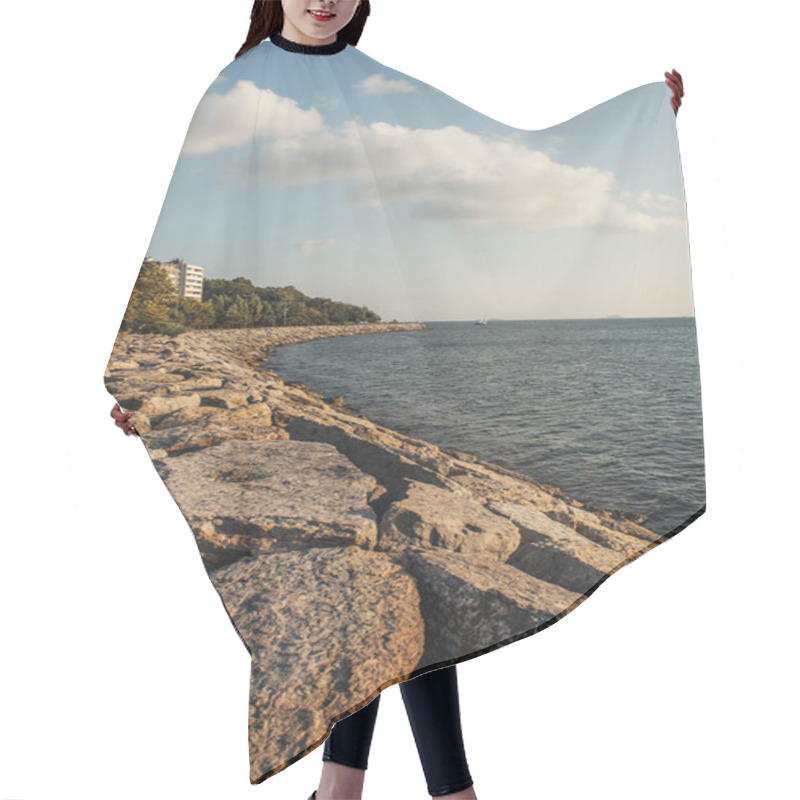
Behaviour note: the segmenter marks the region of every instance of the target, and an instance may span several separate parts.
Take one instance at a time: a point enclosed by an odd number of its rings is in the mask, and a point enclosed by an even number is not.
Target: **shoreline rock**
[[[456,660],[543,629],[579,605],[606,577],[666,539],[613,509],[598,509],[565,496],[560,490],[467,453],[407,437],[347,408],[342,397],[326,398],[300,383],[285,381],[262,365],[275,346],[327,337],[426,329],[420,322],[361,325],[191,331],[178,335],[120,334],[103,381],[124,410],[130,410],[153,463],[192,530],[206,570],[252,659],[250,738],[252,775],[257,779],[325,737],[328,721],[355,711],[384,688],[425,667]],[[348,565],[392,577],[385,587],[372,583]],[[288,647],[300,619],[310,629],[299,644]],[[276,636],[291,650],[302,669],[291,668]],[[314,616],[322,592],[330,612]],[[392,586],[402,589],[402,598],[391,596]],[[415,632],[410,640],[397,631]]]
[[[343,485],[322,487],[323,471],[307,489],[307,503],[296,511],[296,518],[331,526],[330,518],[312,520],[316,509],[323,508],[330,493],[343,492],[363,478],[370,486],[368,507],[375,516],[376,533],[362,540],[373,548],[394,551],[421,544],[462,552],[493,551],[502,562],[511,559],[533,571],[532,554],[546,549],[586,564],[591,573],[612,569],[614,559],[630,556],[662,537],[634,521],[623,511],[590,507],[535,479],[454,449],[444,449],[384,427],[347,408],[342,397],[326,398],[300,383],[285,381],[262,365],[276,346],[330,337],[428,329],[424,323],[375,323],[355,325],[195,330],[173,336],[161,334],[121,334],[116,341],[103,382],[124,410],[132,410],[141,438],[160,473],[201,541],[209,543],[217,529],[222,542],[236,528],[234,512],[239,515],[239,528],[245,529],[252,515],[282,516],[269,504],[282,496],[274,487],[265,491],[263,509],[229,509],[227,525],[213,524],[206,461],[231,465],[256,457],[251,443],[260,442],[274,449],[279,441],[292,458],[265,457],[264,463],[280,463],[281,474],[293,478],[292,466],[313,469],[312,452],[322,462],[336,454]],[[232,469],[217,481],[229,488],[238,485]],[[214,495],[217,510],[226,505],[224,494]],[[259,479],[253,471],[249,485],[253,492]],[[554,569],[546,570],[539,568],[555,580]],[[276,547],[288,547],[273,536]],[[265,534],[250,534],[261,541]]]

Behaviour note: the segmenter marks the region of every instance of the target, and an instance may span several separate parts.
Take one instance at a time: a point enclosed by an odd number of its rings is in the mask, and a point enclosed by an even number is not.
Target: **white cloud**
[[[316,104],[318,108],[333,109],[340,105],[340,99],[337,97],[332,97],[325,92],[318,91],[314,93]]]
[[[198,106],[192,120],[181,152],[193,155],[207,154],[248,143],[255,137],[265,136],[278,137],[301,136],[318,131],[324,127],[323,115],[316,109],[301,110],[294,99],[280,96],[268,89],[260,89],[250,80],[239,80],[226,94],[206,94]]]
[[[683,214],[685,210],[683,202],[674,196],[660,193],[654,193],[648,190],[645,190],[635,194],[628,192],[622,193],[623,198],[627,201],[634,203],[646,211],[658,215],[669,216]]]
[[[333,249],[337,243],[337,239],[324,239],[322,240],[305,240],[298,244],[298,248],[301,252],[310,253]]]
[[[616,230],[655,232],[682,229],[686,222],[678,216],[682,204],[669,196],[644,193],[635,198],[620,190],[614,172],[557,163],[546,154],[518,142],[489,140],[455,126],[433,129],[415,129],[379,122],[364,126],[350,121],[335,132],[329,129],[315,134],[312,141],[303,142],[303,137],[266,142],[261,152],[262,178],[273,183],[305,184],[331,180],[352,180],[351,202],[357,206],[397,203],[414,204],[414,217],[480,224],[504,224],[517,229],[544,229],[591,226]]]
[[[404,79],[389,79],[382,73],[376,73],[365,78],[357,84],[358,88],[367,93],[380,94],[415,92],[417,88]]]
[[[184,151],[195,154],[207,153],[260,139],[258,179],[271,184],[311,184],[339,179],[351,182],[350,201],[356,206],[396,203],[410,204],[412,217],[475,224],[502,224],[522,231],[591,226],[599,230],[657,232],[686,230],[682,202],[670,195],[623,191],[613,172],[592,167],[575,167],[555,161],[547,153],[530,148],[520,137],[513,135],[506,139],[489,139],[452,125],[436,129],[413,128],[381,122],[365,125],[351,120],[333,130],[315,107],[305,112],[292,100],[258,88],[250,81],[239,81],[227,95],[211,95],[203,101],[194,118]],[[225,176],[226,180],[254,180],[250,151],[232,155]]]

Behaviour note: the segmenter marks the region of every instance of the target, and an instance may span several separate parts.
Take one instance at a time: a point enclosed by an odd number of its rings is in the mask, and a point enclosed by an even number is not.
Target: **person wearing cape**
[[[303,757],[370,710],[386,687],[436,675],[449,693],[453,737],[458,736],[454,665],[535,634],[572,612],[614,572],[682,531],[705,512],[703,431],[686,210],[675,120],[683,89],[679,74],[633,89],[543,131],[515,128],[483,114],[432,86],[380,63],[356,47],[369,11],[369,0],[255,0],[247,41],[205,91],[191,120],[146,256],[136,278],[103,378],[120,428],[139,437],[192,532],[203,565],[251,659],[248,734],[251,784],[260,783]],[[436,779],[436,765],[425,766],[431,796],[475,797],[461,748],[459,780]],[[316,800],[334,796],[321,784]]]

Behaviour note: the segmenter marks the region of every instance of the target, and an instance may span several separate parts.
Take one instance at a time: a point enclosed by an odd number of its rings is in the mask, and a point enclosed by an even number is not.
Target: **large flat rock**
[[[462,490],[456,491],[441,488],[425,483],[409,482],[406,496],[393,502],[380,520],[378,547],[383,550],[401,551],[410,546],[438,547],[466,554],[482,554],[504,561],[516,550],[520,543],[519,529],[505,517],[493,513]]]
[[[352,546],[343,548],[315,548],[297,552],[282,552],[244,559],[216,571],[211,577],[233,621],[251,653],[249,732],[252,782],[294,754],[299,755],[321,743],[328,736],[330,722],[351,713],[377,696],[377,690],[414,671],[424,649],[424,627],[420,611],[420,599],[415,583],[389,555]]]
[[[488,648],[493,648],[549,624],[575,607],[585,598],[581,595],[537,578],[489,556],[474,554],[465,555],[440,548],[409,548],[404,551],[400,561],[416,582],[422,602],[421,608],[426,630],[426,649],[418,667],[431,666],[444,661],[465,657]]]
[[[367,502],[369,494],[376,486],[374,478],[360,471],[331,445],[316,442],[231,440],[165,460],[159,464],[159,473],[192,528],[206,566],[211,570],[242,557],[275,550],[324,545],[332,546],[357,544],[368,549],[374,548],[377,536],[376,515]]]

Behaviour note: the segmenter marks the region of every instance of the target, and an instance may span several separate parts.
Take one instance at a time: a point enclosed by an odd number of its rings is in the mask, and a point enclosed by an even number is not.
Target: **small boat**
[[[486,325],[487,323],[487,315],[483,315],[485,316],[480,320],[475,322],[475,325]]]

